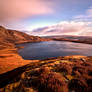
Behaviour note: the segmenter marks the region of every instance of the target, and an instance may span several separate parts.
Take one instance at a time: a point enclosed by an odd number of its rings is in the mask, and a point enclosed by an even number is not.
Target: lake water
[[[81,55],[92,56],[92,45],[90,44],[76,43],[72,42],[58,41],[47,41],[49,42],[44,42],[32,43],[28,43],[17,45],[20,46],[24,46],[24,47],[23,49],[19,49],[18,52],[24,59],[32,60],[39,59],[39,60],[48,58],[53,57],[63,56],[72,55]]]

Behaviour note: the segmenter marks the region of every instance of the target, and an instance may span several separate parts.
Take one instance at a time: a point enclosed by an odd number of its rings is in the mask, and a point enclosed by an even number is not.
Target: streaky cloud
[[[52,26],[45,27],[40,29],[33,30],[32,32],[26,32],[30,34],[43,36],[44,34],[44,36],[49,35],[72,35],[87,36],[92,36],[92,22],[84,22],[80,21],[82,22],[72,21],[63,21],[59,23]]]

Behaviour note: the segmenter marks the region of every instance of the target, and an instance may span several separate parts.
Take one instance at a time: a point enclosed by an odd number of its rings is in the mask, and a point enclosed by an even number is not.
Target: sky
[[[4,26],[5,27],[10,29],[23,30],[28,30],[30,31],[34,29],[43,27],[48,26],[54,25],[59,23],[63,23],[65,22],[71,25],[72,25],[71,22],[73,23],[77,22],[76,23],[80,25],[79,22],[88,23],[92,24],[92,0],[0,0],[0,25]],[[89,26],[88,24],[87,26]]]

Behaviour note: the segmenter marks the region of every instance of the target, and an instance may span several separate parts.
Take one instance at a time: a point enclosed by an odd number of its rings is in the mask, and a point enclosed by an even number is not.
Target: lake
[[[72,42],[60,41],[50,41],[46,42],[42,42],[32,43],[28,43],[17,45],[20,46],[24,46],[24,47],[23,49],[19,49],[18,52],[24,59],[30,60],[34,60],[38,59],[39,60],[48,58],[61,56],[76,55],[81,55],[92,56],[92,45],[90,44],[76,43]]]

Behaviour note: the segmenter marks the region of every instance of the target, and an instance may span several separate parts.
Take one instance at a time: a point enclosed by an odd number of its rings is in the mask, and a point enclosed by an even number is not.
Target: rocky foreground
[[[92,57],[80,56],[64,56],[66,57],[51,58],[46,60],[36,61],[37,62],[32,62],[29,64],[25,66],[18,68],[14,70],[1,75],[0,76],[0,92],[92,92]]]

